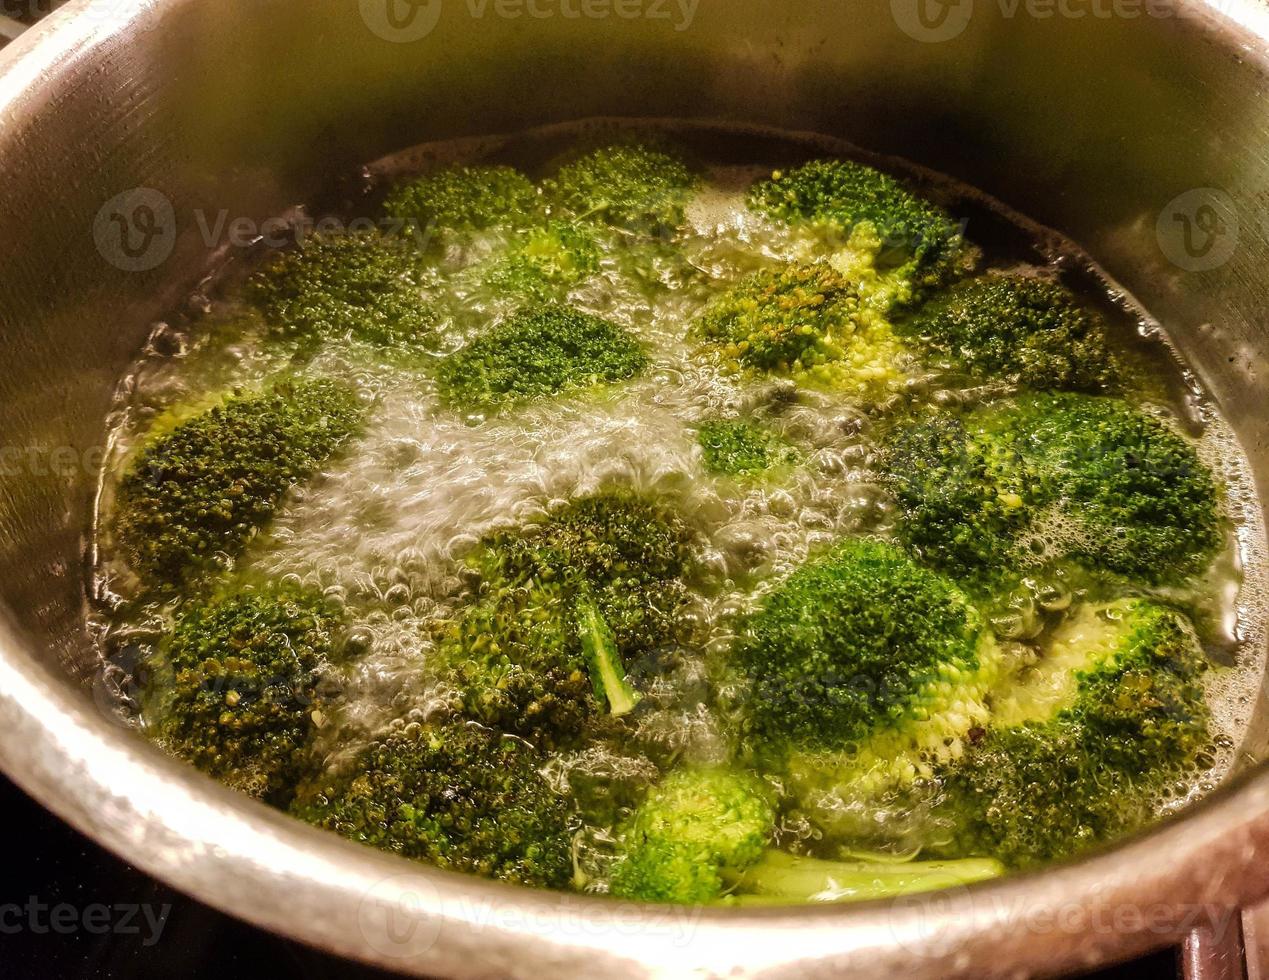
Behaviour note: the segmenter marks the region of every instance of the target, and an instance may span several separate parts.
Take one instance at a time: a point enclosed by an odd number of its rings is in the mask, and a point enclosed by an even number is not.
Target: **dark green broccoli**
[[[850,238],[851,251],[863,253],[852,261],[857,264],[866,254],[866,264],[877,269],[898,271],[914,291],[946,281],[963,261],[964,243],[960,228],[945,210],[915,194],[893,177],[865,165],[846,160],[816,160],[790,171],[776,171],[770,179],[757,182],[749,191],[749,206],[755,211],[789,222],[822,225]]]
[[[366,234],[314,239],[287,253],[248,282],[247,299],[260,308],[275,335],[295,339],[307,346],[347,339],[365,342],[392,353],[411,354],[434,347],[440,317],[429,295],[433,278],[410,242],[403,239]]]
[[[971,601],[951,580],[919,566],[894,545],[868,539],[851,539],[802,567],[764,598],[760,608],[742,623],[731,661],[749,685],[750,724],[759,738],[809,749],[839,749],[860,744],[882,733],[895,732],[941,742],[961,737],[980,712],[979,705],[996,676],[996,644]]]
[[[754,422],[743,420],[711,420],[702,424],[698,430],[698,441],[702,448],[705,467],[709,472],[734,476],[753,476],[792,465],[798,460],[798,452],[778,436]]]
[[[544,304],[564,299],[571,288],[599,271],[601,251],[593,235],[583,226],[559,222],[552,222],[540,228],[529,229],[519,234],[506,254],[478,268],[483,286],[496,296],[511,298],[520,303]]]
[[[891,436],[880,458],[888,486],[897,499],[902,513],[901,533],[908,545],[926,562],[958,575],[977,578],[999,565],[1011,566],[1015,539],[1027,527],[1046,492],[1022,456],[1023,447],[1014,439],[1009,417],[990,410],[960,416],[946,411],[901,426]]]
[[[900,367],[903,349],[886,318],[861,303],[857,286],[823,263],[762,271],[747,278],[706,306],[695,328],[705,338],[721,346],[723,358],[737,366],[792,375],[800,379],[856,393],[873,393],[891,387],[903,377]]]
[[[681,521],[654,503],[626,491],[608,491],[574,500],[539,524],[489,536],[469,560],[483,581],[478,599],[442,626],[436,654],[458,692],[458,709],[491,727],[524,736],[549,747],[569,743],[600,714],[619,717],[633,709],[639,698],[626,676],[626,663],[655,661],[661,649],[672,644],[687,592],[681,580],[691,560],[693,539]]]
[[[468,724],[449,723],[440,725],[410,724],[385,736],[362,751],[345,771],[310,784],[293,805],[292,812],[303,820],[351,839],[446,869],[478,874],[528,886],[565,888],[572,878],[572,828],[568,801],[554,793],[540,773],[545,758],[524,741]]]
[[[925,559],[938,566],[966,575],[1066,558],[1151,583],[1173,581],[1204,570],[1219,546],[1221,538],[1217,483],[1192,446],[1166,423],[1117,399],[1070,394],[1029,395],[958,416],[942,415],[897,430],[882,457],[882,466],[902,511],[901,534]]]
[[[621,851],[612,871],[610,889],[616,897],[677,904],[833,902],[893,896],[971,882],[999,875],[1002,866],[991,860],[935,862],[829,861],[785,854],[770,847],[776,824],[776,811],[768,787],[757,777],[735,770],[714,768],[676,770],[654,788],[621,832]]]
[[[355,391],[342,384],[327,380],[278,382],[263,392],[235,395],[216,406],[185,419],[179,408],[160,420],[122,478],[118,490],[114,522],[114,536],[136,571],[155,585],[177,584],[198,574],[229,566],[251,536],[272,518],[282,497],[292,486],[312,476],[357,429],[365,412]]]
[[[1138,829],[1154,816],[1153,807],[1173,784],[1192,781],[1194,772],[1211,764],[1207,709],[1202,678],[1207,662],[1190,626],[1178,612],[1147,600],[1130,599],[1099,606],[1084,606],[1055,631],[1042,660],[999,697],[992,726],[943,774],[942,816],[955,828],[953,852],[991,854],[1011,866],[1023,867],[1069,856],[1093,845]]]
[[[1149,582],[1160,582],[1203,571],[1221,545],[1219,494],[1214,477],[1190,443],[1162,421],[1116,399],[1061,395],[1019,403],[1017,427],[1026,439],[1032,459],[1067,521],[1077,526],[1068,553],[1082,562]]]
[[[415,225],[417,229],[466,232],[498,228],[520,228],[533,226],[541,222],[544,215],[540,193],[529,179],[509,166],[457,166],[426,175],[394,189],[385,200],[384,209],[387,216]]]
[[[285,801],[311,764],[306,751],[338,700],[330,669],[338,651],[342,616],[319,595],[296,589],[268,588],[232,593],[187,606],[160,645],[149,673],[144,701],[146,719],[157,739],[170,751],[232,787],[275,803]]]
[[[563,306],[550,306],[520,313],[498,325],[440,363],[437,376],[443,400],[451,406],[478,411],[494,410],[508,403],[553,396],[599,384],[627,380],[644,370],[650,361],[642,345],[628,331],[607,320]]]
[[[576,219],[592,219],[637,232],[657,233],[674,230],[683,224],[685,206],[699,184],[699,178],[683,160],[666,152],[638,145],[613,145],[596,150],[560,168],[557,174],[543,183],[544,192],[553,213]]]
[[[1013,379],[1022,387],[1038,390],[1102,390],[1114,382],[1115,370],[1102,319],[1082,307],[1069,291],[1056,282],[1024,275],[991,275],[956,284],[921,309],[917,315],[896,325],[901,336],[915,341],[954,370],[965,372],[974,378]]]
[[[939,762],[959,754],[970,732],[990,717],[988,696],[999,676],[1003,658],[982,614],[952,581],[915,563],[894,544],[855,538],[803,566],[765,598],[759,608],[740,623],[730,662],[742,685],[751,753],[761,766],[779,775],[795,812],[829,840],[867,846],[907,846],[908,814],[924,811],[924,789]],[[875,815],[883,810],[903,816],[880,828]],[[896,836],[874,839],[879,830]]]

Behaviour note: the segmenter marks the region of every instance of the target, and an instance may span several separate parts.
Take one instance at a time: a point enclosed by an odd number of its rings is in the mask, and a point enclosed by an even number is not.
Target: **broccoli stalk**
[[[835,861],[795,855],[769,848],[756,864],[740,872],[724,872],[724,878],[735,891],[731,901],[739,905],[842,902],[897,897],[992,879],[1004,873],[1004,865],[990,857],[940,861],[873,860]]]
[[[608,704],[612,716],[622,716],[633,710],[640,698],[627,679],[621,657],[616,645],[616,638],[587,589],[583,589],[577,603],[577,626],[582,648],[592,679],[596,698]]]

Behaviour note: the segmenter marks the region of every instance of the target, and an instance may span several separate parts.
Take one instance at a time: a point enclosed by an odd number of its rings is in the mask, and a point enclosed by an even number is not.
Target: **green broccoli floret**
[[[252,535],[272,518],[283,495],[295,484],[312,476],[360,425],[364,411],[355,391],[337,382],[318,380],[281,382],[260,393],[234,395],[222,403],[182,421],[180,409],[163,419],[123,476],[118,489],[114,526],[115,537],[136,571],[156,585],[178,584],[196,574],[228,567]]]
[[[887,485],[897,499],[902,515],[900,531],[905,541],[925,562],[958,575],[976,578],[1000,565],[1011,566],[1015,539],[1028,525],[1045,494],[1014,436],[1009,414],[988,410],[961,416],[946,411],[901,426],[891,436],[880,457]]]
[[[612,872],[610,890],[616,897],[693,905],[716,900],[724,894],[723,869],[742,870],[758,861],[774,834],[776,814],[770,792],[758,777],[725,769],[683,769],[673,772],[652,790],[622,832],[622,853]]]
[[[346,339],[364,342],[392,353],[412,354],[434,347],[440,317],[428,293],[434,284],[432,276],[409,241],[375,234],[361,234],[329,238],[316,238],[285,254],[249,281],[246,292],[248,300],[260,308],[275,335],[296,340],[307,346]]]
[[[830,861],[786,854],[771,847],[777,817],[769,790],[761,779],[743,772],[719,768],[676,770],[653,789],[622,830],[620,855],[612,870],[610,890],[618,898],[694,905],[725,900],[733,904],[833,902],[894,896],[996,877],[1003,869],[993,860],[933,862]]]
[[[496,296],[510,298],[520,303],[544,304],[563,300],[571,288],[598,272],[600,265],[601,251],[593,235],[583,226],[561,222],[552,222],[542,227],[524,231],[516,238],[508,252],[488,265],[478,268],[483,286]]]
[[[971,601],[950,579],[919,566],[894,545],[869,539],[851,539],[805,565],[765,597],[759,609],[742,623],[731,660],[750,685],[750,723],[758,737],[806,749],[838,749],[862,744],[883,734],[899,734],[933,746],[961,736],[987,709],[981,704],[997,673],[994,640]]]
[[[910,191],[893,177],[861,164],[842,160],[815,160],[790,171],[776,171],[770,179],[757,182],[748,193],[750,209],[790,223],[806,223],[831,228],[849,239],[850,264],[897,272],[910,286],[910,291],[945,282],[963,258],[964,244],[960,229],[947,212]]]
[[[305,821],[363,843],[444,868],[537,887],[564,888],[572,877],[572,830],[568,802],[553,792],[540,773],[545,758],[523,740],[496,734],[478,726],[450,723],[441,725],[410,724],[385,736],[362,751],[345,771],[309,785],[293,806],[291,812]]]
[[[543,183],[544,192],[554,214],[606,222],[636,232],[656,233],[674,230],[683,224],[686,204],[699,184],[699,178],[683,160],[666,152],[639,145],[614,145],[596,150],[560,168],[557,174]]]
[[[443,400],[451,406],[472,410],[494,410],[508,403],[549,397],[599,384],[625,381],[644,370],[650,361],[642,345],[628,331],[607,320],[563,306],[550,306],[521,313],[498,325],[440,363],[437,376]]]
[[[482,579],[480,597],[443,627],[438,644],[438,660],[450,672],[462,712],[496,729],[520,734],[546,747],[569,743],[602,712],[617,718],[633,709],[639,697],[626,676],[626,665],[636,658],[646,662],[672,643],[687,594],[682,579],[692,558],[693,538],[681,521],[653,502],[627,491],[607,491],[572,501],[540,523],[489,536],[468,561]]]
[[[1038,471],[1066,520],[1077,526],[1068,553],[1085,563],[1153,583],[1201,572],[1210,562],[1221,544],[1218,490],[1214,477],[1190,443],[1162,421],[1116,399],[1063,395],[1020,403],[1018,427],[1025,435]]]
[[[957,284],[923,308],[913,318],[896,326],[902,336],[916,341],[954,370],[963,371],[975,378],[1011,378],[1023,387],[1038,390],[1101,390],[1113,383],[1115,370],[1101,318],[1083,308],[1069,291],[1056,282],[1023,275],[990,275]]]
[[[943,816],[955,827],[951,851],[992,855],[1012,866],[1024,867],[1069,856],[1097,843],[1134,831],[1152,819],[1157,798],[1173,784],[1192,780],[1194,771],[1210,764],[1209,716],[1201,678],[1207,662],[1190,625],[1177,611],[1146,600],[1132,599],[1078,609],[1052,636],[1043,659],[999,695],[994,722],[968,751],[942,774],[944,786]]]
[[[295,589],[268,588],[232,593],[187,606],[160,645],[148,675],[144,714],[157,739],[170,751],[232,787],[275,803],[284,802],[304,775],[309,762],[306,752],[314,735],[325,724],[338,695],[329,675],[337,650],[342,616],[318,594]]]
[[[695,328],[705,338],[721,346],[722,356],[733,366],[791,375],[798,379],[858,394],[881,393],[903,379],[901,366],[904,350],[884,316],[860,303],[858,288],[825,263],[762,271],[747,278],[706,306]]]
[[[741,420],[711,420],[702,424],[698,431],[698,441],[702,448],[705,468],[709,472],[733,476],[753,476],[795,464],[799,454],[776,434],[751,421]]]
[[[962,575],[1071,557],[1088,566],[1154,583],[1173,581],[1203,570],[1219,547],[1221,535],[1217,484],[1188,441],[1164,422],[1117,399],[1074,394],[1030,395],[958,416],[943,415],[897,430],[882,457],[882,466],[902,511],[901,534],[927,561]]]
[[[542,200],[538,190],[528,178],[509,166],[457,166],[424,176],[394,189],[385,200],[384,211],[390,217],[414,224],[417,228],[464,232],[487,230],[493,228],[523,228],[538,224],[543,218]]]

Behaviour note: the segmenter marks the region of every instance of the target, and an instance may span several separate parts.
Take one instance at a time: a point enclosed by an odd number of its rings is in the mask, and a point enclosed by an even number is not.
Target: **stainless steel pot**
[[[214,230],[219,216],[259,221],[323,189],[332,175],[407,144],[599,115],[736,120],[835,135],[960,176],[1079,241],[1177,335],[1244,440],[1263,488],[1269,475],[1269,300],[1269,16],[1237,0],[803,0],[303,0],[77,0],[0,54],[0,598],[0,768],[60,816],[150,873],[219,908],[313,945],[416,974],[468,976],[824,975],[988,978],[1053,973],[1097,964],[1191,936],[1194,963],[1239,938],[1237,910],[1269,893],[1269,775],[1253,766],[1269,743],[1265,706],[1258,704],[1240,776],[1200,806],[1147,836],[1056,870],[894,904],[756,911],[642,909],[610,901],[532,892],[416,867],[304,827],[171,762],[111,719],[93,693],[94,657],[83,628],[86,549],[95,460],[116,379],[145,340],[149,323],[186,294],[226,239]],[[1257,951],[1257,919],[1248,916],[1247,948]]]

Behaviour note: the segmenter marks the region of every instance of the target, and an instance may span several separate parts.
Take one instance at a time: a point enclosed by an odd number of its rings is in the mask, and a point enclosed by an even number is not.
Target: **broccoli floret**
[[[753,476],[795,464],[798,458],[797,451],[774,433],[753,422],[744,420],[711,420],[702,424],[698,431],[698,440],[702,449],[705,468],[709,472],[733,476]]]
[[[791,855],[771,848],[777,816],[767,786],[755,776],[734,769],[677,769],[651,791],[621,832],[621,851],[611,873],[610,890],[616,897],[691,905],[725,900],[732,904],[830,902],[886,897],[968,883],[998,875],[1003,869],[993,860],[933,862],[831,861]]]
[[[903,733],[932,743],[960,737],[986,709],[980,705],[995,677],[996,653],[994,641],[970,599],[948,578],[919,566],[894,545],[868,539],[851,539],[805,565],[765,597],[759,609],[744,621],[731,659],[750,686],[750,722],[757,736],[807,749],[839,749],[860,744],[882,733]]]
[[[499,227],[520,228],[538,224],[544,218],[540,192],[529,179],[509,166],[458,166],[427,175],[392,190],[385,202],[384,211],[389,216],[421,228],[463,232],[478,231]]]
[[[873,819],[880,810],[914,814],[923,811],[923,791],[939,763],[959,755],[970,732],[989,718],[988,696],[1000,672],[1001,654],[985,621],[966,594],[949,579],[916,564],[893,544],[857,538],[806,564],[764,598],[761,606],[741,623],[730,660],[744,685],[746,727],[754,739],[750,750],[759,764],[779,774],[797,812],[829,840],[872,843],[877,830],[905,834],[908,818],[880,828]],[[887,837],[874,843],[893,847],[898,841]]]
[[[303,776],[309,761],[306,752],[314,735],[324,725],[336,702],[337,690],[327,683],[342,622],[341,615],[319,595],[296,589],[270,588],[232,593],[188,606],[160,645],[149,675],[144,701],[146,718],[157,738],[170,751],[232,787],[275,803],[284,802]]]
[[[364,414],[355,390],[329,380],[279,382],[261,393],[233,395],[221,404],[179,422],[179,411],[161,421],[120,481],[116,504],[115,537],[136,571],[156,585],[175,585],[197,574],[228,567],[252,535],[272,518],[283,495],[295,484],[312,476],[358,427]]]
[[[1161,420],[1117,399],[1073,394],[1033,395],[976,410],[963,417],[942,415],[897,430],[882,457],[882,466],[902,511],[901,534],[928,562],[965,575],[1065,558],[1152,584],[1180,579],[1203,570],[1219,547],[1221,535],[1217,485],[1189,442]]]
[[[1085,563],[1152,583],[1200,572],[1208,565],[1221,544],[1218,489],[1213,476],[1190,443],[1160,420],[1116,399],[1061,395],[1020,403],[1017,428],[1024,433],[1039,473],[1066,519],[1078,525],[1068,553]]]
[[[776,171],[770,179],[757,182],[749,191],[749,205],[752,210],[792,223],[807,223],[829,227],[850,239],[850,250],[867,252],[872,266],[898,271],[915,289],[944,282],[954,271],[965,245],[959,228],[946,211],[915,194],[889,175],[856,162],[840,160],[816,160],[789,171]]]
[[[1043,495],[1036,477],[1021,454],[1024,448],[1014,439],[1008,417],[989,410],[960,416],[946,411],[899,427],[891,436],[880,458],[887,486],[897,499],[902,515],[900,530],[907,544],[927,563],[961,576],[978,577],[1000,564],[1011,565],[1015,539],[1027,526]]]
[[[507,253],[480,270],[483,286],[496,296],[510,298],[520,302],[543,304],[564,299],[570,289],[599,271],[601,252],[593,235],[583,226],[561,222],[552,222],[542,227],[525,231],[518,236]]]
[[[469,560],[482,579],[481,597],[444,626],[438,645],[439,660],[451,673],[462,711],[492,727],[522,735],[546,747],[569,743],[599,714],[620,717],[633,709],[639,697],[626,676],[626,663],[656,659],[658,648],[671,645],[687,593],[681,580],[691,560],[693,539],[681,521],[652,502],[626,491],[608,491],[570,502],[542,523],[489,536]]]
[[[624,381],[646,369],[650,359],[639,341],[624,329],[607,320],[563,306],[551,306],[523,312],[498,325],[440,363],[437,376],[443,398],[448,405],[471,410],[494,410],[508,403],[543,398],[600,384]]]
[[[1154,816],[1152,798],[1209,764],[1208,714],[1201,677],[1207,662],[1190,626],[1178,612],[1148,600],[1132,599],[1081,608],[1054,633],[1043,659],[1000,696],[995,720],[966,754],[943,773],[943,814],[955,828],[952,851],[993,855],[1011,866],[1024,867],[1075,854],[1095,844],[1139,828]]]
[[[801,380],[855,393],[871,393],[891,387],[902,378],[901,363],[904,350],[884,316],[860,303],[858,288],[824,263],[762,271],[747,278],[709,304],[695,326],[703,337],[721,346],[723,357],[733,366],[791,375]]]
[[[545,758],[523,740],[496,734],[478,726],[450,723],[439,725],[410,724],[383,737],[361,752],[346,771],[308,786],[291,810],[299,818],[354,840],[450,870],[473,873],[521,884],[549,888],[566,888],[572,876],[570,811],[566,800],[553,792],[540,772]]]
[[[554,177],[543,182],[544,191],[553,213],[601,221],[636,232],[656,233],[675,230],[684,223],[685,204],[699,184],[699,178],[683,160],[666,152],[638,145],[614,145],[596,150],[562,167]]]
[[[249,280],[246,297],[261,309],[274,334],[311,346],[335,340],[349,339],[364,342],[392,353],[411,354],[434,347],[440,317],[428,294],[434,284],[430,274],[410,243],[402,239],[369,234],[314,239],[289,252]]]
[[[724,893],[723,869],[741,870],[759,861],[774,832],[776,812],[768,790],[758,777],[725,769],[687,769],[673,772],[651,791],[622,833],[623,851],[611,874],[611,893],[619,897],[649,901],[695,904],[717,900]]]
[[[900,334],[921,344],[929,353],[944,360],[948,366],[977,378],[1011,378],[1023,387],[1038,390],[1101,390],[1113,383],[1115,371],[1103,322],[1059,283],[1023,275],[991,275],[957,284],[920,310],[916,316],[896,326]]]

